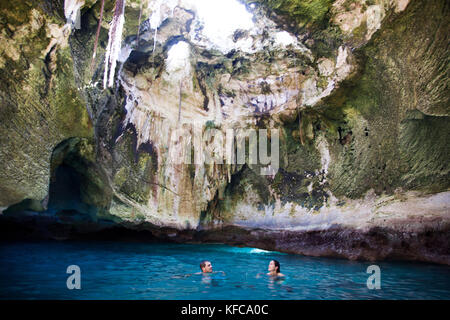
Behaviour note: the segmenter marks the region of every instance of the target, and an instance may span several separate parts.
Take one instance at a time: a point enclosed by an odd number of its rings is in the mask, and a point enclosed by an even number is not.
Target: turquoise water
[[[157,244],[121,242],[26,242],[0,243],[0,299],[7,299],[283,299],[450,299],[450,267],[423,263],[399,262],[375,262],[381,268],[381,290],[369,290],[366,285],[367,278],[371,275],[366,273],[367,267],[374,263],[349,261],[341,259],[319,258],[265,251],[251,248],[240,248],[223,245]],[[81,290],[69,290],[66,286],[67,275],[66,270],[69,265],[78,265],[81,270]],[[283,280],[275,280],[265,275],[256,278],[257,273],[266,273],[268,264],[273,258],[281,262],[281,270],[287,277]],[[199,271],[199,262],[204,259],[210,260],[215,271],[224,270],[226,275],[218,273],[207,276],[191,274]]]

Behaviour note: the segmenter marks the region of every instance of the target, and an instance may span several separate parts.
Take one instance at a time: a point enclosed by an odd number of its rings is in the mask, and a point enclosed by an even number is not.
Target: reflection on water
[[[196,245],[101,242],[22,242],[20,243],[0,243],[0,299],[7,299],[450,299],[450,267],[423,263],[397,262],[377,262],[381,269],[381,290],[369,290],[366,285],[367,277],[366,268],[373,263],[324,258],[307,257],[273,252],[252,248],[239,248],[223,245]],[[67,266],[77,264],[81,270],[81,290],[67,290]],[[274,278],[267,275],[267,267],[271,259],[278,260],[286,277]],[[226,273],[200,274],[199,262],[206,259],[212,262],[214,270],[222,270]]]

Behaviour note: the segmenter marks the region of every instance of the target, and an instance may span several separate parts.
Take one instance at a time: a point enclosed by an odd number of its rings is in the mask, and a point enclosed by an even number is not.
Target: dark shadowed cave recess
[[[110,198],[110,190],[104,182],[106,179],[103,173],[95,164],[95,149],[93,143],[89,139],[75,138],[70,138],[60,143],[53,151],[51,162],[51,174],[49,188],[48,212],[59,215],[63,220],[65,216],[85,220],[90,220],[95,221],[100,210],[107,208]]]
[[[101,222],[102,215],[108,208],[111,198],[111,191],[106,182],[107,177],[95,163],[95,149],[93,143],[90,139],[74,137],[64,140],[55,147],[52,153],[51,160],[49,190],[47,197],[41,201],[36,199],[26,199],[18,204],[14,204],[4,211],[2,219],[9,222],[20,221],[24,219],[28,221],[25,225],[38,227],[34,234],[38,237],[53,237],[54,233],[50,229],[42,234],[38,224],[42,224],[42,229],[48,228],[48,223],[60,227],[64,224],[83,225]],[[58,234],[67,232],[67,230],[61,230]],[[8,233],[13,232],[11,228]]]

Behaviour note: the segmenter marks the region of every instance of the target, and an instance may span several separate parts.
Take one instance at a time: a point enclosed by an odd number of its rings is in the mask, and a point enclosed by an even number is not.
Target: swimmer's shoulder
[[[287,277],[283,274],[281,273],[277,273],[279,274],[273,276],[274,277]],[[272,273],[266,273],[266,275],[272,276],[271,274]]]

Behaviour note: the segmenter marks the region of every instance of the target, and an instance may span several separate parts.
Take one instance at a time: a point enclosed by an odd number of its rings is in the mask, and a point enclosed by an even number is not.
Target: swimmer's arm
[[[223,273],[221,274],[225,275],[227,274],[223,271],[216,271],[213,273]]]
[[[202,274],[202,272],[196,272],[198,273],[194,273],[182,275],[176,275],[171,278],[186,278],[191,276],[194,275]]]

